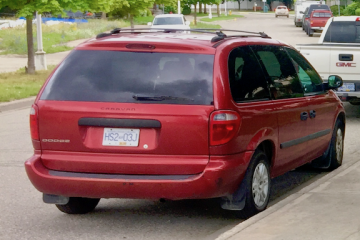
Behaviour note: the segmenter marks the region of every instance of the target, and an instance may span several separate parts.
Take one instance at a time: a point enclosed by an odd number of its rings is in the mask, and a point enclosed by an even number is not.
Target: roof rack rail
[[[179,29],[157,28],[115,28],[109,33],[102,33],[97,35],[97,39],[110,36],[114,34],[125,33],[131,33],[135,34],[144,33],[148,33],[161,32],[165,33],[186,32],[192,32],[205,33],[215,34],[217,35],[213,38],[212,38],[211,42],[217,42],[222,40],[226,38],[237,37],[254,37],[258,36],[262,38],[270,38],[266,33],[262,32],[254,32],[237,30],[229,29]],[[227,32],[246,33],[243,35],[227,35],[223,32]]]

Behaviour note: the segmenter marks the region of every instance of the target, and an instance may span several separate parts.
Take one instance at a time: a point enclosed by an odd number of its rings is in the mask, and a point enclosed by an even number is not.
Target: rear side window
[[[243,101],[268,100],[270,99],[270,94],[266,80],[262,71],[262,69],[257,60],[250,47],[246,46],[247,47],[240,47],[236,48],[230,53],[229,58],[228,64],[229,72],[229,78],[231,91],[234,101],[238,102]]]
[[[161,53],[126,52],[114,51],[91,51],[77,50],[72,52],[60,66],[48,83],[41,97],[44,100],[75,101],[102,102],[142,103],[211,105],[213,101],[212,78],[214,55],[192,54]]]
[[[360,43],[360,22],[348,21],[332,21],[330,25],[328,30],[324,38],[324,42],[345,43]]]

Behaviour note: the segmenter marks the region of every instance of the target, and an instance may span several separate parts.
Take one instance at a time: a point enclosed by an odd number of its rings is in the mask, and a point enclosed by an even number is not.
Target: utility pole
[[[225,0],[225,16],[227,16],[227,0]]]
[[[178,14],[181,14],[181,9],[180,0],[178,0]]]
[[[38,12],[36,12],[37,30],[37,42],[38,50],[35,54],[35,69],[38,70],[47,70],[46,56],[44,55],[46,54],[43,50],[42,31],[42,25],[41,14],[38,14]]]

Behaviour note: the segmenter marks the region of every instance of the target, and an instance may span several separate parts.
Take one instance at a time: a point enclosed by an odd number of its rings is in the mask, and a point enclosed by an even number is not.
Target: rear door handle
[[[353,54],[339,54],[339,60],[342,61],[353,61]]]
[[[300,118],[303,122],[304,121],[308,119],[308,113],[306,112],[302,112],[300,116]]]
[[[310,110],[309,113],[310,118],[312,119],[316,117],[316,111],[314,110]]]

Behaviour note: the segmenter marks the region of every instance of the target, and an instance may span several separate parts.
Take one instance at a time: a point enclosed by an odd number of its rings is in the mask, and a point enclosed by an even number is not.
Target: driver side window
[[[297,74],[302,85],[305,93],[305,95],[312,95],[322,93],[324,92],[322,80],[318,74],[314,69],[299,53],[292,49],[287,49],[287,51],[292,59],[292,61],[296,70]]]
[[[274,99],[279,99],[300,97],[304,96],[303,88],[293,65],[287,53],[283,47],[273,46],[253,46],[251,47],[257,56],[266,71],[265,70],[265,74],[268,80],[270,87],[271,92]]]

